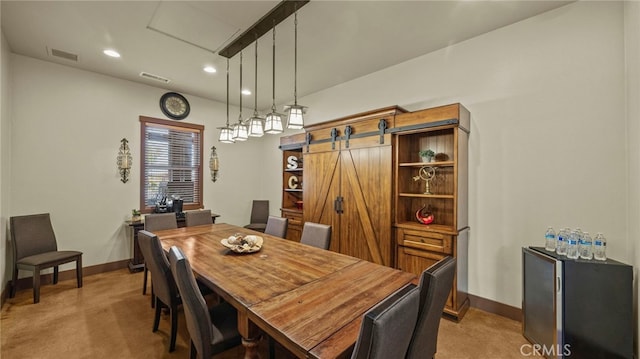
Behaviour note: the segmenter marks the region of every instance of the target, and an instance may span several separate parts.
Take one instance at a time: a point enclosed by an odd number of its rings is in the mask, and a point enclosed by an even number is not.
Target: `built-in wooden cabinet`
[[[304,221],[328,224],[332,226],[331,250],[388,266],[393,266],[395,248],[392,238],[392,163],[393,155],[391,134],[387,131],[394,122],[397,115],[406,111],[398,107],[388,107],[306,127],[307,143],[303,148],[305,163],[304,182],[305,186],[304,197],[305,208]]]
[[[331,250],[414,273],[418,276],[427,268],[439,260],[449,255],[457,258],[457,274],[445,308],[446,314],[461,319],[470,304],[467,294],[467,255],[469,231],[467,210],[469,113],[460,103],[423,110],[410,112],[396,106],[379,109],[305,127],[305,134],[282,138],[281,145],[283,152],[283,216],[290,218],[288,231],[292,232],[292,223],[314,222],[332,225]],[[436,153],[435,162],[423,163],[418,151],[430,149]],[[302,156],[304,170],[287,168],[291,156]],[[416,212],[422,209],[421,214],[433,214],[433,223],[423,224],[416,219]],[[304,190],[289,186],[291,176],[301,176]],[[419,176],[421,170],[433,173],[427,189],[425,180]],[[304,210],[298,210],[294,204],[302,198]]]
[[[282,191],[281,216],[288,219],[287,239],[299,242],[302,230],[304,205],[303,202],[303,183],[304,163],[302,149],[303,142],[305,137],[303,133],[293,135],[280,137],[280,148],[282,151]]]
[[[397,123],[401,129],[395,134],[395,160],[394,169],[395,189],[394,198],[395,218],[394,223],[397,246],[397,268],[419,275],[425,269],[446,256],[456,257],[458,262],[457,274],[445,308],[446,313],[456,318],[461,318],[468,308],[467,281],[468,219],[467,201],[468,185],[467,179],[469,112],[460,104],[446,106],[418,111],[398,116]],[[423,162],[419,155],[419,151],[430,149],[435,153],[435,158],[430,162]],[[418,216],[424,218],[433,215],[433,222],[424,225],[418,220]]]

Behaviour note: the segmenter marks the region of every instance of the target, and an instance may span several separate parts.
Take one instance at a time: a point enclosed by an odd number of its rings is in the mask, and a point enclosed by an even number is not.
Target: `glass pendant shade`
[[[288,113],[287,128],[292,129],[302,129],[304,126],[304,120],[303,115],[306,109],[306,106],[295,105],[291,105],[288,109]]]
[[[282,114],[277,113],[274,108],[271,113],[267,114],[265,121],[265,125],[264,132],[268,134],[278,134],[283,132]]]
[[[232,128],[228,127],[223,127],[221,128],[220,129],[219,142],[226,143],[232,143],[236,142],[232,139],[233,132]]]
[[[232,139],[235,141],[246,141],[248,138],[248,131],[247,126],[239,122],[233,126],[233,130]]]
[[[260,117],[259,116],[257,112],[255,112],[251,118],[249,120],[248,136],[253,137],[262,137],[264,134],[264,119]]]

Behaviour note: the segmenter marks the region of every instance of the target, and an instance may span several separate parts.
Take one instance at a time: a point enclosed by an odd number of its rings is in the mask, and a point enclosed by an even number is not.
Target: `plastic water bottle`
[[[560,230],[557,236],[557,240],[556,251],[558,255],[566,255],[567,251],[567,243],[569,232],[568,228],[565,228]]]
[[[556,234],[553,228],[552,227],[548,227],[545,233],[545,249],[549,251],[554,252],[556,249],[556,243],[557,239],[556,238]]]
[[[579,257],[578,250],[578,244],[579,236],[578,231],[574,230],[569,234],[567,242],[567,257],[571,259],[576,259]]]
[[[603,261],[607,259],[606,252],[606,240],[603,234],[598,232],[594,240],[594,258],[597,260],[601,260]]]
[[[580,258],[589,260],[593,258],[592,245],[592,239],[588,232],[583,232],[581,239],[579,244]]]

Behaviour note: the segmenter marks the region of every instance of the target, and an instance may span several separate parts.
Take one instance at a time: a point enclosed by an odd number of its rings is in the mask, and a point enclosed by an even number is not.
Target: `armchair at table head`
[[[351,359],[375,359],[404,358],[416,323],[419,306],[419,288],[412,286],[406,286],[372,308],[364,315],[359,334]]]
[[[182,302],[176,285],[170,269],[169,263],[158,237],[152,233],[142,229],[138,234],[139,245],[145,259],[146,264],[152,275],[152,284],[155,297],[155,314],[153,328],[153,332],[157,331],[159,324],[161,311],[163,307],[169,308],[171,317],[171,334],[169,348],[169,352],[172,352],[175,348],[177,332],[178,305]]]
[[[19,270],[33,271],[33,295],[34,303],[38,303],[40,299],[40,270],[53,267],[53,284],[57,284],[58,280],[59,265],[76,261],[76,275],[78,288],[82,287],[82,252],[76,251],[58,251],[57,242],[51,222],[49,213],[10,217],[10,228],[14,259],[14,263],[10,295],[11,298],[15,297]]]
[[[185,223],[187,227],[211,224],[213,223],[211,210],[197,210],[193,211],[189,211],[185,212]]]
[[[331,226],[329,225],[322,224],[310,222],[305,222],[302,231],[300,243],[314,246],[320,248],[325,249],[329,249],[331,241]]]
[[[241,344],[241,338],[237,328],[237,311],[227,302],[223,302],[209,309],[199,289],[188,259],[179,248],[174,246],[169,250],[169,259],[172,272],[182,298],[187,328],[191,339],[190,350],[191,358],[195,358],[197,353],[199,358],[209,358],[214,355]]]
[[[433,358],[436,352],[437,346],[437,340],[440,321],[448,296],[452,288],[456,267],[456,259],[450,256],[448,256],[423,271],[421,277],[419,286],[420,290],[420,301],[419,312],[416,327],[406,357],[408,359],[414,359]]]
[[[267,234],[282,238],[286,238],[286,236],[288,225],[288,218],[279,217],[273,216],[269,216],[267,222],[266,227],[264,233]]]
[[[246,228],[261,232],[264,232],[268,218],[269,214],[269,200],[253,200],[251,214],[250,219],[250,223],[244,226]]]

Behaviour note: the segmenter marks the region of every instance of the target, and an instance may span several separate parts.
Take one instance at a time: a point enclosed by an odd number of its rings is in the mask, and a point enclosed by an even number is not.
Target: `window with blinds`
[[[202,138],[204,126],[152,118],[140,116],[141,128],[141,210],[146,213],[153,212],[157,204],[166,199],[169,203],[174,199],[183,199],[183,209],[193,209],[202,208],[202,155],[203,151]]]

